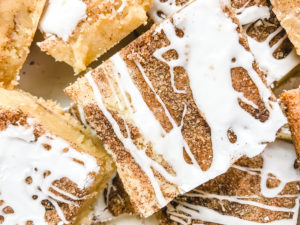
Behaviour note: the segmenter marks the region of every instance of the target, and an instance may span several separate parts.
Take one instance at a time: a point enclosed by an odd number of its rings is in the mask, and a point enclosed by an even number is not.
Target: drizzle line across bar
[[[260,154],[268,142],[274,141],[277,131],[286,121],[279,106],[265,82],[263,73],[259,69],[249,49],[246,37],[229,7],[221,4],[219,0],[199,0],[193,2],[170,18],[155,26],[96,69],[88,73],[66,89],[68,96],[83,108],[87,122],[99,135],[108,151],[113,157],[117,165],[119,174],[137,213],[143,216],[148,216],[164,206],[179,194],[185,193],[227,171],[232,164],[243,155],[250,157]]]

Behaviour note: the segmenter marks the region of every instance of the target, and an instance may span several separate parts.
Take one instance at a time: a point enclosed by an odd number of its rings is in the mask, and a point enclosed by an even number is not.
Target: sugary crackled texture
[[[0,24],[1,22],[0,31],[0,78],[1,86],[11,88],[17,84],[17,76],[29,52],[29,49],[38,25],[39,20],[43,10],[46,0],[17,0],[13,1],[0,1]]]
[[[287,32],[288,35],[290,39],[296,48],[297,50],[298,55],[300,55],[300,1],[298,0],[271,0],[271,2],[273,6],[273,10],[279,20],[281,24]]]
[[[124,214],[133,214],[134,210],[132,206],[128,195],[124,189],[123,184],[116,171],[112,176],[108,182],[107,187],[104,189],[102,194],[98,198],[93,208],[85,220],[85,224],[93,224],[104,223],[111,220],[116,219],[117,216]],[[79,120],[84,126],[92,131],[96,136],[96,132],[90,126],[86,121],[85,114],[82,108],[78,104],[73,104],[69,109],[70,114]]]
[[[299,168],[300,164],[300,89],[298,88],[299,89],[295,89],[283,92],[280,97],[283,103],[285,104],[286,108],[286,112],[288,119],[289,125],[292,135],[292,139],[296,149],[297,155],[297,160],[296,164]]]
[[[66,4],[71,6],[69,7],[63,5],[57,0],[50,0],[44,16],[41,20],[40,30],[51,33],[45,33],[45,40],[39,44],[41,50],[52,56],[57,60],[66,62],[73,67],[76,73],[85,70],[87,66],[94,60],[116,44],[123,38],[136,28],[147,20],[146,12],[152,4],[152,0],[148,0],[144,1],[140,0],[82,0],[68,0]],[[69,10],[62,10],[65,6]]]
[[[247,40],[244,34],[235,30],[241,30],[222,10],[219,0],[208,1],[200,0],[192,3],[171,18],[156,26],[112,57],[98,68],[88,73],[65,90],[73,101],[81,106],[85,114],[87,123],[95,130],[116,162],[119,174],[136,212],[147,217],[162,207],[180,193],[184,193],[223,173],[242,155],[253,156],[259,154],[264,148],[266,143],[274,140],[278,129],[286,122],[280,108],[263,80],[263,74],[259,71],[252,55],[247,49]]]
[[[289,143],[281,141],[277,141],[274,143],[270,144],[262,154],[253,158],[242,158],[224,174],[200,186],[194,190],[182,196],[178,197],[167,206],[160,214],[160,225],[178,225],[217,224],[236,225],[241,224],[246,225],[265,224],[288,225],[296,225],[298,215],[300,195],[300,171],[294,168],[294,163],[296,156],[293,145]]]
[[[252,51],[261,69],[267,76],[267,83],[270,85],[280,80],[291,71],[294,67],[300,63],[300,57],[296,55],[296,51],[293,46],[272,10],[271,4],[266,0],[231,0],[231,6],[235,9],[235,13],[246,32],[251,51]],[[180,1],[170,0],[166,1],[158,0],[154,0],[153,6],[149,11],[150,17],[156,22],[160,21],[178,10],[191,1],[184,0]]]
[[[89,135],[71,116],[63,115],[55,105],[40,99],[35,99],[24,93],[0,89],[1,94],[0,101],[0,180],[0,224],[7,224],[78,224],[89,212],[89,208],[106,184],[114,169],[110,159],[99,146]]]

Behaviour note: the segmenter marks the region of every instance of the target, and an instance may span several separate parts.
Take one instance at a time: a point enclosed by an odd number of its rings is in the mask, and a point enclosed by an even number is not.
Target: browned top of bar
[[[204,221],[189,213],[194,211],[189,209],[199,207],[203,207],[217,212],[223,224],[230,224],[230,220],[226,221],[226,217],[230,216],[247,221],[262,223],[271,222],[284,219],[292,219],[294,214],[283,209],[288,209],[292,211],[298,200],[300,180],[288,183],[285,186],[278,196],[269,198],[263,196],[261,192],[261,169],[263,166],[263,158],[260,156],[252,158],[243,157],[232,167],[224,174],[200,186],[191,192],[177,198],[169,204],[166,208],[162,210],[159,216],[160,220],[160,225],[174,225],[185,224],[189,225],[196,224],[203,224],[214,225],[215,223]],[[267,181],[267,187],[271,189],[278,187],[281,182],[277,177],[269,173]],[[273,210],[267,206],[272,206],[282,208],[282,210]],[[240,202],[237,200],[245,200],[245,202]],[[195,210],[194,214],[200,213]],[[178,223],[179,219],[183,223]],[[259,205],[254,203],[259,203]],[[213,217],[212,219],[217,219]]]
[[[155,32],[156,26],[153,26],[149,31],[120,51],[120,56],[125,62],[134,83],[138,89],[147,105],[161,125],[168,133],[173,127],[162,105],[155,96],[156,92],[163,102],[178,126],[180,125],[185,105],[187,105],[182,128],[182,133],[200,167],[205,171],[210,167],[212,160],[212,151],[210,129],[197,107],[194,101],[185,69],[181,67],[174,68],[175,85],[178,90],[186,90],[185,94],[175,93],[171,86],[169,66],[152,55],[155,51],[170,44],[164,32]],[[67,95],[76,103],[82,106],[85,112],[86,119],[100,137],[109,153],[111,153],[118,167],[119,174],[129,195],[135,211],[144,216],[148,216],[160,208],[150,181],[143,171],[115,134],[111,125],[97,105],[92,89],[85,76],[66,89]],[[118,87],[114,73],[114,65],[109,59],[91,73],[103,98],[103,102],[118,124],[123,135],[127,136],[126,125],[134,143],[148,146],[146,152],[147,156],[159,163],[170,173],[174,173],[171,166],[152,150],[152,145],[145,140],[127,112]],[[245,69],[239,67],[231,69],[231,76],[234,89],[243,93],[246,98],[256,104],[259,108],[254,108],[241,100],[239,102],[240,106],[251,115],[262,122],[268,119],[269,113],[260,97],[258,90]],[[176,186],[166,181],[164,177],[153,169],[156,178],[159,182],[163,194],[166,200],[170,201],[179,193]],[[148,86],[135,62],[139,62],[153,87],[154,91]],[[178,58],[178,53],[174,49],[167,52],[162,56],[167,60]],[[239,26],[240,42],[248,50],[247,39]],[[236,135],[228,129],[228,137],[232,142],[236,142]],[[183,30],[174,27],[179,38],[185,35]],[[263,80],[264,74],[258,69],[254,61],[253,67]],[[236,23],[239,23],[228,8],[227,11]],[[184,152],[186,162],[191,162],[189,156]],[[122,100],[117,102],[116,96]]]
[[[265,41],[271,34],[281,27],[281,26],[277,18],[272,9],[272,7],[269,1],[265,0],[231,0],[231,4],[233,8],[238,9],[246,6],[246,8],[255,5],[261,6],[259,5],[268,6],[270,9],[270,18],[262,18],[257,20],[250,24],[244,25],[243,27],[248,36],[255,39],[256,41],[261,42]],[[273,51],[273,57],[276,59],[283,59],[293,50],[293,46],[288,37],[285,37],[281,44]],[[279,33],[272,38],[269,43],[270,48],[280,41],[287,34],[283,28]]]

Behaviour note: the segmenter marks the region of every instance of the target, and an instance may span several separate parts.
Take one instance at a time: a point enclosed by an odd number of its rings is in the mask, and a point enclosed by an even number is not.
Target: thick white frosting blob
[[[42,32],[43,32],[47,35],[55,35],[61,38],[66,42],[72,34],[79,22],[87,17],[86,12],[87,5],[81,0],[49,0],[49,2],[42,17],[39,25]]]
[[[248,24],[257,21],[258,19],[262,19],[269,18],[270,16],[270,10],[268,6],[260,6],[254,5],[249,7],[245,7],[248,5],[246,4],[241,8],[237,10],[236,9],[237,17],[241,24]]]
[[[9,205],[14,210],[14,214],[4,214],[4,224],[10,225],[13,224],[24,224],[28,221],[32,221],[35,224],[48,224],[45,220],[45,210],[40,201],[45,200],[52,202],[63,224],[68,223],[56,201],[76,205],[76,203],[58,196],[49,191],[49,187],[73,200],[80,200],[77,197],[63,191],[53,185],[53,182],[65,177],[73,182],[81,189],[89,187],[93,183],[93,178],[88,175],[91,173],[97,173],[100,169],[95,158],[87,154],[79,152],[72,148],[69,143],[64,140],[49,133],[44,134],[35,141],[35,137],[33,131],[33,126],[26,128],[22,126],[17,126],[9,125],[6,130],[0,131],[0,200],[4,200],[4,204],[0,206],[0,210]],[[25,181],[26,177],[31,177],[32,183],[28,185]],[[46,144],[52,147],[48,151],[43,145]],[[50,171],[49,175],[44,178],[44,172]],[[32,119],[28,119],[29,125],[34,123]],[[38,196],[35,201],[32,196]],[[66,147],[68,151],[63,151]],[[83,162],[82,164],[75,161]]]

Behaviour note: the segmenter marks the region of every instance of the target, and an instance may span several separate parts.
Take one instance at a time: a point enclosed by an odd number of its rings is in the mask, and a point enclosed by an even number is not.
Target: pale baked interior
[[[44,41],[39,44],[41,50],[54,57],[58,61],[63,61],[70,65],[74,68],[75,73],[79,73],[87,68],[85,67],[124,38],[131,32],[147,20],[146,11],[153,5],[151,0],[144,1],[140,0],[116,0],[112,1],[94,0],[91,1],[84,1],[87,6],[86,15],[87,13],[87,18],[78,24],[68,41],[64,41],[60,38],[53,36],[47,38],[46,35]],[[116,13],[121,6],[122,8],[121,12]]]
[[[46,0],[18,0],[14,1],[0,1],[0,24],[1,22],[0,31],[0,85],[6,87],[11,88],[17,84],[17,76],[19,73],[21,68],[24,63],[29,52],[29,48],[31,44],[38,25],[39,20],[43,10]]]

